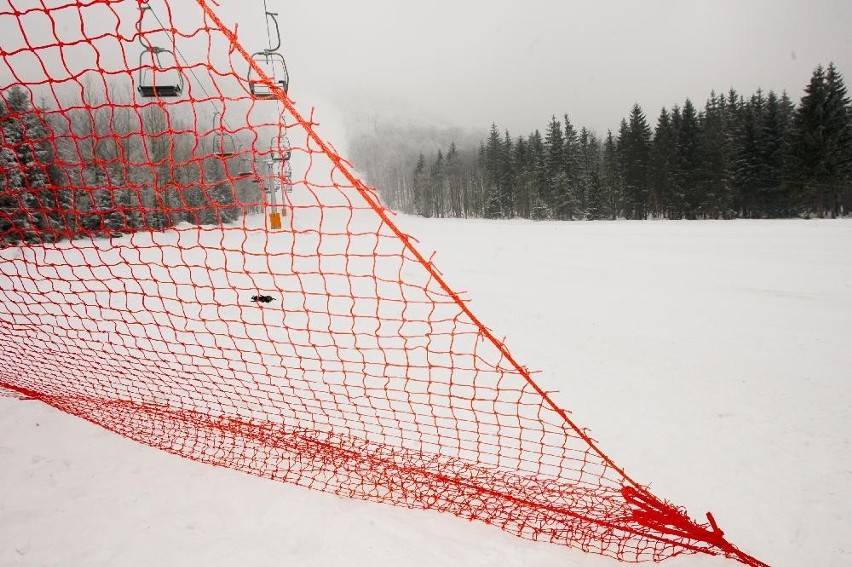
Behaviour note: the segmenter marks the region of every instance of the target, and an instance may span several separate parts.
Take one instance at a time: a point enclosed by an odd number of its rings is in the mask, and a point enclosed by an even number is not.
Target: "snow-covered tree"
[[[699,123],[697,111],[691,100],[687,99],[682,109],[676,114],[678,123],[678,145],[677,190],[683,214],[688,218],[693,219],[697,216],[702,200],[700,185],[702,173],[702,167],[699,140]]]
[[[639,104],[634,104],[631,110],[629,118],[621,127],[619,138],[619,152],[621,157],[624,188],[624,213],[627,218],[640,219],[646,218],[648,209],[649,185],[649,169],[651,153],[651,131],[644,113]]]
[[[702,216],[713,218],[729,218],[732,214],[731,147],[731,138],[730,123],[724,96],[718,96],[712,91],[700,117],[699,152],[701,156],[702,168],[697,195],[698,211]]]
[[[53,242],[67,236],[65,210],[69,207],[70,199],[66,191],[62,191],[60,174],[54,164],[54,136],[40,110],[32,106],[30,94],[18,85],[0,92],[0,165],[3,173],[0,182],[0,242],[5,244]]]
[[[677,165],[677,140],[678,134],[670,113],[667,109],[663,107],[658,118],[653,137],[651,151],[651,159],[649,171],[650,195],[650,213],[656,217],[670,217],[671,198],[675,189],[675,169]]]
[[[623,192],[623,184],[619,162],[617,144],[616,140],[611,131],[608,131],[604,144],[602,157],[601,172],[601,189],[603,201],[603,218],[613,219],[617,218],[620,210]]]
[[[429,173],[426,164],[425,156],[421,153],[418,159],[415,169],[413,183],[414,202],[415,206],[415,212],[420,215],[426,217],[430,217],[432,213],[430,205],[431,203],[431,195],[429,177]]]
[[[796,114],[791,144],[792,169],[796,182],[798,200],[804,209],[811,210],[818,216],[839,214],[841,195],[852,175],[852,125],[850,121],[850,103],[842,77],[832,63],[826,70],[821,65],[814,71]]]

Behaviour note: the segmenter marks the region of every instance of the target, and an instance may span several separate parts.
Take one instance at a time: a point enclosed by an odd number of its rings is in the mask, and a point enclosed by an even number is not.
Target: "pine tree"
[[[830,182],[827,188],[827,207],[832,217],[838,217],[841,213],[841,202],[844,192],[849,192],[852,181],[852,110],[843,78],[837,70],[833,63],[829,63],[826,74],[827,94],[826,136],[828,143],[828,150],[829,174]]]
[[[553,211],[546,198],[549,186],[548,163],[548,156],[545,142],[539,130],[535,130],[528,138],[530,168],[532,173],[533,181],[530,191],[530,218],[537,220],[544,220],[553,218]]]
[[[766,101],[766,106],[761,124],[762,136],[763,141],[761,155],[764,178],[759,195],[759,205],[763,215],[768,217],[789,216],[789,188],[784,178],[786,162],[789,150],[789,141],[794,108],[785,92],[780,98],[771,90]]]
[[[601,168],[601,192],[603,204],[602,214],[602,218],[616,219],[620,210],[623,191],[623,185],[621,174],[616,140],[611,131],[608,131],[604,144]]]
[[[841,194],[850,180],[850,171],[852,155],[852,143],[850,137],[849,101],[843,80],[832,63],[827,71],[820,66],[815,70],[807,87],[795,117],[791,146],[792,170],[796,183],[796,197],[803,212],[812,212],[821,217],[827,214],[835,215],[839,213]]]
[[[579,185],[579,174],[583,157],[578,134],[566,113],[563,117],[564,156],[563,169],[567,185],[565,189],[568,214],[567,218],[582,218],[585,213],[581,204],[582,195]]]
[[[546,170],[547,182],[542,188],[542,198],[547,207],[552,211],[557,218],[564,218],[564,198],[567,194],[567,185],[568,181],[564,171],[564,140],[561,122],[553,115],[547,129],[544,141],[546,153]]]
[[[650,203],[651,214],[657,217],[669,217],[672,197],[675,186],[675,176],[677,157],[677,146],[678,134],[671,118],[671,114],[663,107],[657,122],[652,143],[650,169]]]
[[[532,166],[528,142],[522,137],[518,137],[514,145],[512,160],[515,170],[515,181],[513,197],[514,209],[516,215],[523,218],[530,218],[531,197],[534,192],[535,174],[534,169]]]
[[[446,176],[443,152],[439,148],[435,160],[429,169],[429,183],[431,199],[430,207],[433,217],[445,217],[445,184]]]
[[[738,113],[739,117],[736,140],[733,156],[733,174],[737,207],[740,215],[749,218],[761,216],[761,198],[768,173],[763,160],[764,142],[764,115],[766,111],[766,100],[763,96],[762,91],[758,91],[748,102],[743,104]]]
[[[503,206],[504,199],[502,194],[501,181],[501,161],[504,157],[501,138],[497,125],[493,123],[487,142],[483,149],[481,157],[483,165],[485,184],[485,209],[484,213],[486,218],[500,218],[504,215]]]
[[[623,122],[619,139],[619,151],[621,159],[625,193],[624,204],[626,218],[643,219],[647,216],[649,189],[649,166],[651,154],[651,131],[643,111],[637,103],[633,105],[628,122]]]
[[[791,174],[795,181],[794,188],[795,192],[794,199],[804,214],[812,207],[822,213],[822,204],[818,200],[822,195],[820,185],[826,180],[825,163],[827,153],[824,137],[827,94],[824,68],[820,65],[814,71],[795,116],[793,134],[791,138]]]
[[[601,150],[600,143],[596,136],[584,127],[580,132],[579,141],[579,150],[580,156],[577,174],[577,192],[578,208],[582,217],[592,220],[597,220],[605,217],[606,205],[603,194],[601,174]]]
[[[687,99],[682,110],[676,113],[678,124],[678,160],[676,178],[677,188],[676,192],[680,194],[683,214],[688,218],[694,219],[698,214],[702,199],[700,192],[701,172],[702,167],[699,143],[699,125],[696,110],[691,101]]]
[[[464,208],[462,184],[461,167],[458,151],[455,142],[451,142],[446,155],[445,173],[447,190],[448,208],[449,216],[459,218],[457,217],[467,216],[467,212]]]
[[[430,207],[431,201],[429,175],[426,165],[425,156],[421,153],[416,164],[414,174],[413,187],[415,211],[418,215],[426,217],[432,216]]]
[[[513,142],[508,130],[507,130],[500,148],[499,175],[500,199],[500,206],[503,218],[511,218],[516,215],[514,199],[516,179],[516,167],[513,161]]]
[[[698,200],[700,213],[715,219],[732,216],[731,147],[731,138],[728,115],[724,98],[712,92],[700,117],[699,148],[702,164],[701,181]]]

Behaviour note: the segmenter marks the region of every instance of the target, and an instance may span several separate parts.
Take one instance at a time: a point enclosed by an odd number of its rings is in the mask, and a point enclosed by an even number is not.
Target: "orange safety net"
[[[447,284],[434,266],[396,226],[374,192],[353,175],[351,166],[322,138],[292,100],[275,14],[264,14],[272,35],[265,45],[223,25],[211,0],[192,2],[95,0],[5,0],[0,11],[0,184],[0,387],[10,395],[39,400],[140,442],[185,457],[352,498],[441,511],[488,523],[525,538],[556,543],[628,561],[657,561],[683,553],[721,554],[751,566],[764,565],[727,541],[708,513],[708,523],[698,523],[627,476],[550,398]]]

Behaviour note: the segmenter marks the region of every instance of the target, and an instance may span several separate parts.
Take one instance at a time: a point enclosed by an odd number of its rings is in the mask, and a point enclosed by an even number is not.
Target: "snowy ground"
[[[655,493],[688,508],[695,518],[711,510],[731,541],[774,566],[839,566],[852,564],[852,388],[848,355],[852,332],[852,221],[538,223],[437,220],[397,217],[404,230],[420,239],[422,250],[437,249],[436,263],[452,286],[467,291],[475,313],[500,336],[521,362],[542,371],[536,377],[574,417],[633,478],[650,484]],[[0,398],[0,566],[286,565],[613,566],[618,562],[562,548],[520,540],[493,528],[438,514],[346,500],[188,461],[134,443],[42,405]],[[732,563],[712,558],[688,557],[666,562],[673,567],[719,566]]]

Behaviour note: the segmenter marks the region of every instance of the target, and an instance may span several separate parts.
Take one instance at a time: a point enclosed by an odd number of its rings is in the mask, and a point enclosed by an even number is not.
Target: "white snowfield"
[[[350,186],[351,181],[305,130],[306,124],[274,103],[256,104],[246,96],[241,74],[231,75],[234,53],[221,33],[196,33],[202,20],[178,16],[181,51],[224,71],[188,81],[186,95],[174,108],[206,123],[216,109],[200,80],[243,99],[228,99],[227,116],[252,131],[252,152],[266,156],[283,120],[290,136],[293,180],[284,229],[267,235],[260,216],[224,229],[188,227],[103,240],[0,250],[0,379],[86,407],[85,415],[130,418],[103,422],[165,448],[259,473],[253,444],[234,455],[201,437],[162,434],[159,421],[125,410],[158,407],[283,425],[282,431],[316,431],[393,445],[414,453],[438,445],[443,459],[463,458],[481,443],[500,449],[478,453],[489,466],[546,476],[564,469],[560,454],[582,454],[580,477],[598,475],[599,457],[572,435],[552,461],[534,446],[567,429],[556,411],[529,403],[533,390],[493,346],[483,345],[478,329]],[[517,360],[541,371],[535,377],[636,481],[649,484],[655,494],[687,508],[696,520],[711,510],[730,542],[772,565],[850,565],[850,401],[848,345],[852,343],[852,222],[549,223],[398,219],[404,231],[419,238],[425,258],[437,250],[436,263],[455,290],[465,290],[476,315],[506,341]],[[613,559],[513,537],[497,528],[442,514],[351,500],[188,460],[142,445],[36,402],[0,397],[0,566],[399,566],[615,566]],[[118,86],[135,84],[127,63],[138,58],[138,45],[121,40],[135,33],[136,3],[85,7],[80,29],[76,10],[56,10],[58,21],[35,10],[5,15],[15,30],[3,47],[23,50],[14,63],[16,80],[52,85],[82,70],[113,76]],[[495,392],[518,413],[473,409],[477,389]],[[303,451],[279,457],[300,481],[333,481],[338,473],[301,477]],[[672,567],[732,565],[724,559],[695,556],[669,560]],[[31,46],[53,43],[58,28],[69,49],[59,59]],[[266,310],[247,298],[272,290],[279,304]],[[452,387],[475,392],[464,398],[441,386],[453,366]],[[590,542],[613,552],[619,541],[603,536]],[[322,117],[321,135],[330,140],[335,121]],[[100,38],[94,50],[79,43],[80,34]],[[599,488],[613,492],[621,485],[611,474]],[[297,80],[288,97],[310,99]]]
[[[534,376],[572,415],[631,476],[700,519],[710,510],[730,541],[772,566],[842,566],[852,564],[852,378],[848,356],[852,335],[852,221],[621,222],[557,222],[434,220],[397,216],[404,231],[417,237],[426,256],[437,250],[435,262],[453,288],[466,291],[474,313],[508,344],[516,359],[542,372]],[[313,566],[406,565],[477,566],[616,566],[619,562],[571,549],[521,540],[495,528],[447,515],[349,500],[182,459],[130,441],[37,402],[0,398],[0,566]],[[735,565],[721,558],[690,556],[666,561],[672,567]]]

